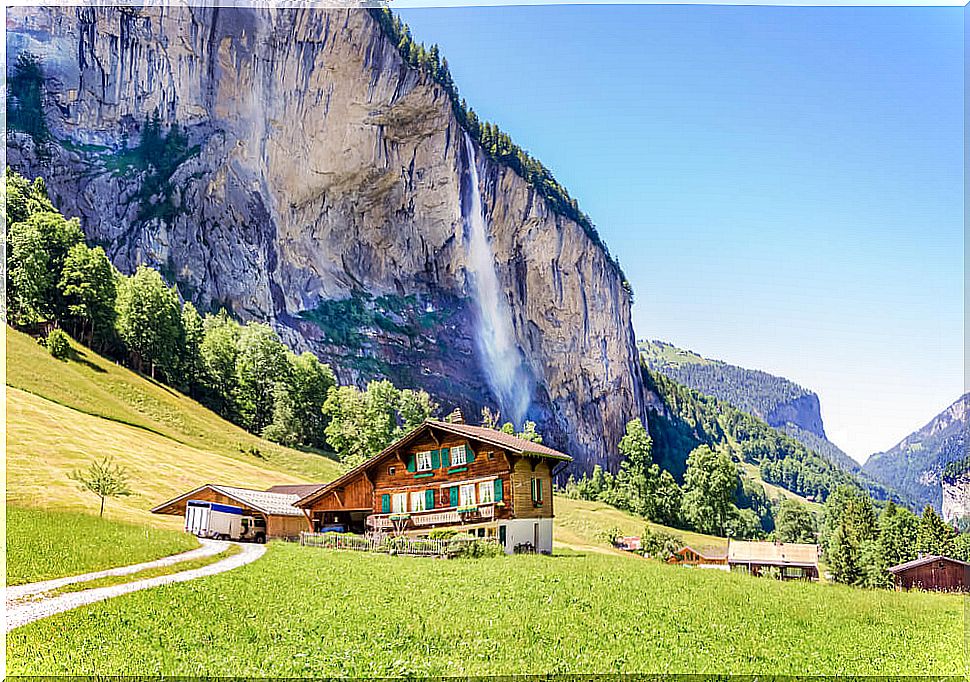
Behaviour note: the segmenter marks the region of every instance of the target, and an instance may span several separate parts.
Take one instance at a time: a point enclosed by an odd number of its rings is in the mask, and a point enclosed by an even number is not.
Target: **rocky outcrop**
[[[803,430],[815,435],[822,439],[826,439],[824,428],[820,412],[820,405],[818,396],[814,392],[809,392],[776,405],[764,418],[769,425],[776,427],[792,424]]]
[[[57,203],[66,214],[80,216],[89,240],[103,245],[124,272],[148,262],[177,283],[182,294],[206,310],[225,306],[242,319],[269,320],[293,348],[310,349],[333,364],[341,380],[360,382],[379,376],[429,389],[446,408],[456,404],[472,414],[495,402],[475,340],[476,317],[468,279],[466,226],[462,218],[462,181],[476,162],[498,279],[508,302],[515,338],[533,383],[529,413],[552,444],[573,453],[581,469],[610,461],[627,419],[644,416],[627,292],[617,267],[577,224],[554,213],[523,178],[474,149],[474,160],[463,152],[462,133],[445,92],[420,72],[407,66],[371,15],[365,10],[291,10],[175,6],[134,9],[99,7],[13,8],[8,13],[8,64],[24,49],[38,56],[46,78],[46,117],[55,141],[42,161],[28,137],[14,134],[8,140],[8,162],[28,174],[44,176]],[[165,130],[178,123],[188,142],[156,165],[137,158],[136,147],[154,111]]]
[[[942,515],[945,521],[952,522],[962,518],[970,518],[970,471],[966,471],[961,474],[953,477],[944,477],[942,484]]]

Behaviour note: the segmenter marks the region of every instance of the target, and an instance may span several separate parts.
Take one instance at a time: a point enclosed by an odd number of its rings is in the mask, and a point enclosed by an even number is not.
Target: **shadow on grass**
[[[89,360],[84,352],[77,349],[72,346],[68,355],[67,360],[82,365],[91,370],[97,373],[106,374],[107,370],[94,363]]]

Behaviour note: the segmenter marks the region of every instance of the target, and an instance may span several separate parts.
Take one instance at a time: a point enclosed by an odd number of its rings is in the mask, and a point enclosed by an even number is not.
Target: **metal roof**
[[[970,563],[949,557],[938,555],[927,555],[922,557],[893,566],[887,569],[891,573],[896,573],[937,561],[944,561],[970,568]]]
[[[790,565],[811,566],[817,566],[819,556],[818,545],[812,544],[769,542],[739,541],[730,540],[728,547],[728,563],[749,563],[784,566]]]
[[[265,514],[279,516],[302,516],[303,512],[292,505],[302,496],[295,494],[288,494],[212,484],[206,484],[161,504],[152,509],[151,513],[166,513],[162,510],[180,501],[189,499],[194,495],[207,488],[222,494],[231,499],[254,510]]]

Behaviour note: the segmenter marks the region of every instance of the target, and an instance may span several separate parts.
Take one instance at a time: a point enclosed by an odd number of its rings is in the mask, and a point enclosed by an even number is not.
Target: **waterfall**
[[[469,181],[467,200],[463,193],[462,204],[466,235],[465,243],[468,272],[473,286],[476,315],[475,339],[489,385],[503,415],[514,422],[516,426],[521,426],[531,401],[531,379],[525,367],[522,353],[515,340],[510,308],[496,273],[494,257],[487,236],[488,231],[483,209],[475,150],[467,131],[464,135]]]

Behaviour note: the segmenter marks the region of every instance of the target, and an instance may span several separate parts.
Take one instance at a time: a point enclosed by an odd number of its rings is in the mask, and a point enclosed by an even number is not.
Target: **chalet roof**
[[[188,500],[203,490],[210,489],[260,513],[277,516],[302,516],[304,512],[292,505],[302,497],[297,494],[266,491],[211,484],[206,484],[161,504],[152,509],[151,513],[168,513],[163,510],[183,500]]]
[[[819,553],[817,544],[741,541],[730,540],[728,546],[728,563],[751,563],[765,565],[792,566],[817,566]]]
[[[273,486],[267,489],[265,492],[292,495],[294,494],[303,497],[326,485],[322,483],[316,483],[314,484],[286,484]]]
[[[676,554],[681,555],[688,551],[692,552],[704,559],[717,560],[723,560],[727,558],[727,555],[722,553],[718,554],[706,553],[698,550],[688,545],[685,545],[680,549],[673,553]]]
[[[938,555],[928,555],[893,566],[887,569],[891,573],[896,574],[914,568],[938,561],[944,561],[970,568],[970,563],[949,557]]]
[[[533,442],[489,428],[427,419],[408,433],[374,456],[327,484],[322,486],[300,498],[296,504],[301,507],[312,502],[349,481],[380,460],[416,439],[430,427],[453,434],[476,440],[520,454],[567,462],[573,461],[570,456],[538,443]]]

